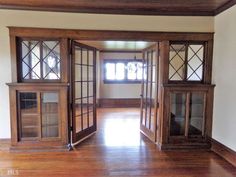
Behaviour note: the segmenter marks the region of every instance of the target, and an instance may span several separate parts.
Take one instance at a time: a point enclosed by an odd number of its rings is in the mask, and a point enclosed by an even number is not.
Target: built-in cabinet
[[[174,85],[164,85],[165,105],[164,111],[165,123],[166,129],[163,130],[165,135],[163,144],[162,145],[162,149],[179,148],[206,148],[210,146],[208,139],[211,135],[212,113],[213,91],[214,85],[191,85],[187,86],[183,84],[178,86]]]
[[[67,109],[68,105],[67,98],[67,84],[37,84],[37,88],[34,84],[30,83],[24,84],[16,83],[8,84],[10,88],[11,101],[10,105],[11,109],[12,145],[11,150],[24,149],[28,149],[33,147],[31,146],[37,146],[37,149],[44,148],[56,149],[60,148],[61,149],[66,148],[68,142],[67,123]]]
[[[161,149],[196,148],[210,148],[210,143],[209,138],[211,137],[212,125],[213,97],[214,85],[211,84],[212,50],[212,40],[207,41],[165,41],[161,43],[160,57],[160,70],[162,70],[160,74],[159,91],[159,103],[158,116],[160,128],[158,132],[160,141],[157,143]]]
[[[144,51],[144,57],[143,88],[140,125],[141,131],[162,149],[179,148],[190,148],[209,147],[208,139],[211,135],[213,103],[213,93],[214,85],[211,85],[212,63],[213,33],[170,33],[106,31],[66,30],[50,29],[20,28],[10,27],[10,34],[12,73],[12,83],[8,83],[10,90],[11,131],[12,149],[26,149],[31,150],[43,148],[52,149],[66,149],[67,145],[78,142],[96,131],[96,48],[78,43],[70,39],[97,40],[133,40],[160,41]]]

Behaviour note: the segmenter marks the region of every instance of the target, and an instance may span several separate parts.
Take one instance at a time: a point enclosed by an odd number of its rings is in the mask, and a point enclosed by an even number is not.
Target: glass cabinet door
[[[38,103],[37,92],[23,92],[19,93],[19,117],[19,119],[20,139],[30,139],[39,137],[39,132],[38,134],[39,126],[39,118]]]
[[[59,136],[59,123],[58,118],[59,120],[58,107],[58,93],[54,92],[45,92],[41,94],[42,100],[42,104],[41,102],[42,108],[42,138],[57,137]]]
[[[19,102],[18,100],[19,108],[19,120],[18,124],[19,130],[20,140],[40,140],[46,138],[56,138],[60,137],[60,130],[59,126],[60,122],[59,105],[59,92],[22,92],[20,91],[18,96]]]
[[[171,106],[170,119],[170,136],[183,136],[185,135],[185,131],[186,113],[186,93],[171,93],[171,97],[170,99],[171,103],[170,108]]]
[[[181,136],[187,138],[200,137],[204,136],[204,132],[205,112],[205,92],[186,92],[182,91],[184,92],[174,92],[170,94],[170,136]]]
[[[199,93],[195,92],[197,93],[190,93],[190,103],[189,110],[190,108],[189,117],[189,127],[188,132],[189,136],[199,135],[203,135],[204,133],[204,120],[205,106],[204,101],[205,103],[205,94],[203,93]]]

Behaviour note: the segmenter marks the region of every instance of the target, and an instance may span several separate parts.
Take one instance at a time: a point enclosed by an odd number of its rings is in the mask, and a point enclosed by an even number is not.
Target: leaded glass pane
[[[60,79],[60,49],[59,42],[57,41],[44,41],[43,43],[42,41],[43,49],[43,79]]]
[[[184,65],[185,63],[185,58],[186,52],[185,48],[186,48],[184,44],[172,44],[171,46],[170,44],[169,61],[169,79],[172,80],[184,80],[185,74],[184,75],[185,69]]]
[[[22,68],[22,78],[25,79],[40,79],[40,42],[38,41],[22,41],[22,54],[21,58]]]
[[[60,45],[59,41],[47,41],[27,40],[23,40],[21,43],[21,79],[24,80],[35,80],[54,79],[60,79]]]
[[[203,66],[204,50],[204,46],[202,45],[189,45],[188,48],[188,58],[187,75],[187,80],[196,81],[200,81],[202,80],[203,72]]]

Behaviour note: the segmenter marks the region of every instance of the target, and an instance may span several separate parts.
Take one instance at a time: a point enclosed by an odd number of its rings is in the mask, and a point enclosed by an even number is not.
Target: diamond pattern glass
[[[43,43],[42,41],[43,47],[43,78],[46,79],[60,79],[60,49],[59,42],[55,41],[44,41]]]
[[[40,79],[40,45],[39,41],[22,41],[22,75],[23,79]]]
[[[187,80],[194,81],[200,81],[202,80],[203,72],[203,66],[204,50],[204,46],[202,45],[189,45],[188,48],[188,58],[187,75]]]
[[[184,79],[185,65],[185,57],[186,53],[185,46],[184,44],[174,44],[170,45],[169,62],[169,79],[171,80],[175,80],[177,81],[182,80]]]
[[[204,57],[204,45],[202,44],[193,44],[186,42],[184,43],[177,44],[175,43],[170,45],[169,58],[169,80],[172,81],[202,81],[203,77]]]
[[[21,69],[22,73],[21,76],[22,80],[40,80],[51,79],[55,80],[60,79],[60,45],[59,41],[47,41],[27,40],[23,40],[21,43]]]

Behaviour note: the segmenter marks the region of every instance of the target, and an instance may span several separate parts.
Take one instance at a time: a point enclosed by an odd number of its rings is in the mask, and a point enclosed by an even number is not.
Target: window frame
[[[62,42],[61,38],[53,38],[35,37],[17,37],[16,45],[17,51],[16,57],[17,59],[17,78],[18,82],[25,83],[60,83],[62,80],[62,56]],[[60,61],[58,65],[59,65],[60,71],[60,78],[58,79],[45,79],[41,77],[43,73],[42,72],[42,64],[41,62],[40,68],[41,72],[40,77],[40,79],[25,79],[23,78],[22,65],[22,42],[25,41],[39,41],[40,43],[44,41],[56,41],[58,42],[57,46],[58,45],[60,49]],[[40,50],[40,55],[42,55],[41,49]],[[40,63],[42,59],[40,56]],[[41,48],[41,46],[39,47]]]
[[[206,41],[170,41],[169,45],[168,62],[168,83],[175,84],[201,84],[205,83],[205,77],[206,71],[205,71],[207,59],[207,45]],[[184,70],[184,79],[182,80],[170,80],[169,74],[170,60],[170,46],[172,45],[185,45],[185,53]],[[188,75],[187,77],[188,70],[187,72],[188,64],[188,49],[189,45],[203,45],[203,53],[202,70],[202,79],[198,81],[199,80],[188,80]]]
[[[143,65],[143,59],[103,59],[102,67],[103,71],[103,83],[106,84],[141,84],[143,79],[137,80],[139,79],[131,80],[127,78],[128,74],[127,69],[125,69],[124,78],[123,80],[112,80],[106,79],[106,70],[105,65],[108,63],[115,63],[113,64],[122,63],[125,65],[125,68],[129,62],[141,62]],[[143,71],[143,67],[142,65],[142,69]]]

